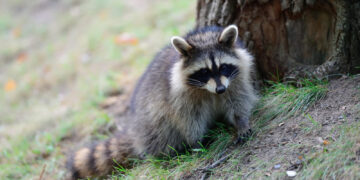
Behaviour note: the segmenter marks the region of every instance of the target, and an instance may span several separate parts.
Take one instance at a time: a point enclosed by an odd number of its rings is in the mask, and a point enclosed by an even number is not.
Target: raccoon
[[[119,132],[112,138],[89,147],[82,148],[69,158],[68,165],[72,179],[100,176],[110,173],[115,163],[124,167],[130,167],[129,158],[144,158],[148,156],[155,156],[172,155],[176,152],[184,151],[186,146],[198,147],[204,136],[217,120],[222,120],[233,126],[236,130],[239,140],[243,140],[244,136],[250,132],[249,119],[251,111],[257,98],[251,82],[250,73],[252,69],[253,57],[242,45],[238,37],[238,29],[234,24],[225,28],[214,26],[197,29],[182,37],[175,36],[171,38],[171,45],[167,46],[158,53],[138,82],[132,96],[126,112],[123,125],[119,128]]]

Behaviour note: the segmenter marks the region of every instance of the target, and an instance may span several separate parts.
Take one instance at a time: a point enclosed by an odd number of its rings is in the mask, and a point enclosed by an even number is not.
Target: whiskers
[[[240,71],[236,69],[237,70],[235,70],[230,74],[229,79],[229,80],[233,80],[239,75]]]
[[[194,86],[199,86],[200,87],[205,85],[206,83],[200,81],[195,79],[189,78],[187,80],[187,84]]]

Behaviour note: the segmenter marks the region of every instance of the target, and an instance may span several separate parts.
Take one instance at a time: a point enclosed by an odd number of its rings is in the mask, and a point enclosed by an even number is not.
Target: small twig
[[[202,178],[201,176],[201,180],[206,180],[207,176],[208,178],[208,173],[203,173]]]
[[[42,180],[46,167],[46,165],[45,163],[40,174],[39,179],[40,180]]]
[[[210,165],[204,168],[203,167],[203,171],[209,171],[214,168],[221,164],[223,162],[227,160],[231,155],[232,154],[229,154],[225,156],[216,161]]]
[[[213,163],[209,165],[204,168],[199,169],[203,172],[203,174],[201,178],[201,180],[205,180],[208,176],[208,174],[211,170],[212,169],[213,169],[218,166],[225,161],[232,155],[230,154],[227,155],[221,158]]]

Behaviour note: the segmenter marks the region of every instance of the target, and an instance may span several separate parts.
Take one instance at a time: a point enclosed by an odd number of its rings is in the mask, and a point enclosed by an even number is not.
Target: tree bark
[[[356,0],[240,0],[198,0],[197,9],[197,27],[213,25],[225,26],[231,24],[236,24],[239,29],[239,36],[251,52],[255,55],[256,59],[257,68],[261,78],[269,80],[290,79],[297,79],[301,77],[312,77],[321,78],[343,73],[360,73],[360,1]]]

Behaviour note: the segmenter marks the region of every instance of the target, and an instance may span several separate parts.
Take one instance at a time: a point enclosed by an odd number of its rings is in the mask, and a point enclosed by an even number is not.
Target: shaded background
[[[195,8],[196,2],[188,0],[164,1],[157,0],[153,1],[139,0],[124,1],[96,0],[36,0],[32,1],[20,0],[0,0],[0,154],[0,179],[36,178],[40,176],[42,169],[46,169],[44,177],[58,179],[64,176],[63,167],[66,153],[82,142],[87,142],[91,141],[89,134],[96,139],[103,139],[107,137],[114,126],[114,122],[105,110],[99,107],[104,103],[112,103],[105,100],[108,95],[120,93],[128,94],[147,65],[158,50],[168,43],[172,35],[181,35],[194,26],[195,22]]]

